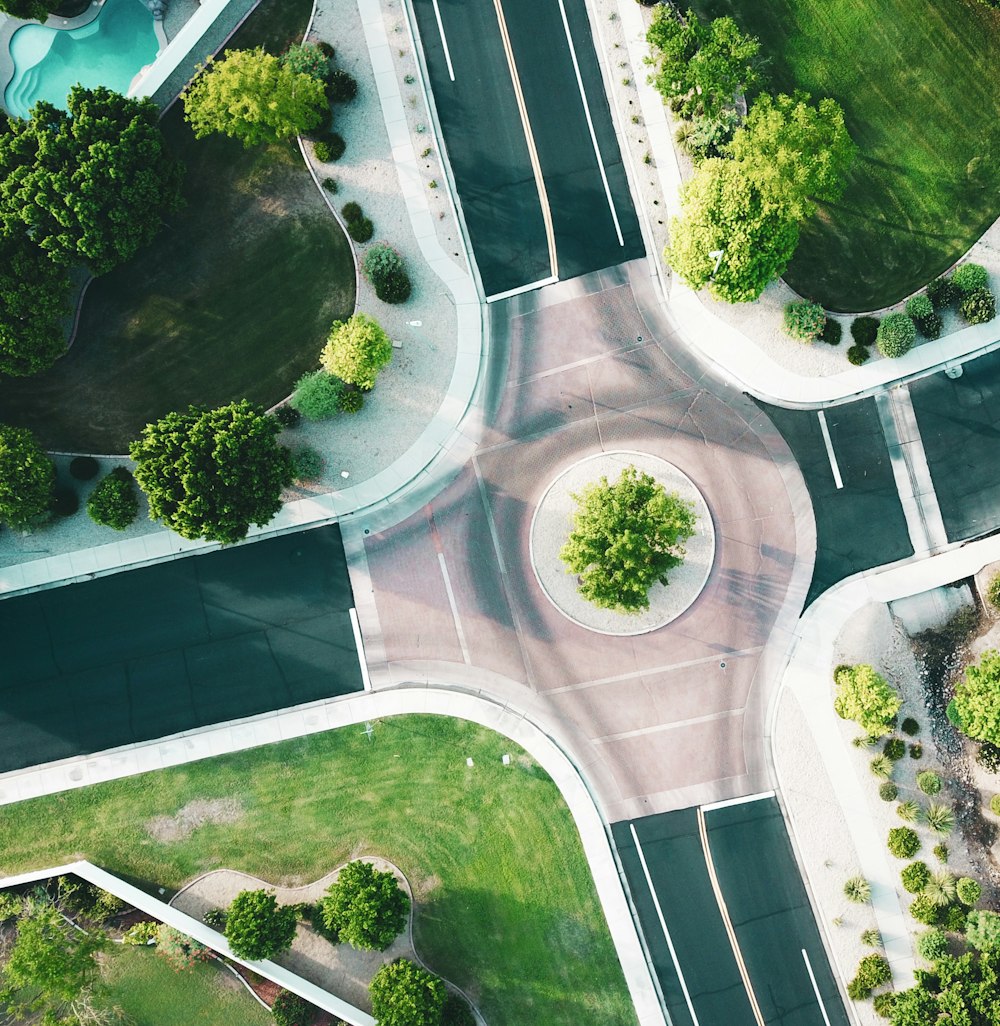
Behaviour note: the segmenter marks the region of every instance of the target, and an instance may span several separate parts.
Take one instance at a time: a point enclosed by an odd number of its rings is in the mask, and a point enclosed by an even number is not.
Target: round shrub
[[[944,914],[943,908],[934,902],[928,895],[921,893],[914,898],[909,907],[909,913],[916,921],[928,926],[938,925],[943,920]]]
[[[939,311],[952,305],[959,298],[959,290],[949,278],[943,276],[927,284],[927,294],[930,299],[935,310]]]
[[[446,998],[442,1014],[441,1026],[476,1026],[476,1020],[471,1008],[464,998],[457,994],[449,992]]]
[[[363,212],[361,207],[357,202],[349,201],[343,205],[341,212],[344,219],[348,224],[362,217]]]
[[[894,801],[898,795],[898,789],[896,784],[890,781],[884,781],[879,788],[879,797],[884,801]]]
[[[966,929],[968,918],[968,912],[964,907],[957,903],[945,907],[940,920],[942,926],[946,931],[960,933]]]
[[[914,830],[908,827],[894,827],[889,830],[888,837],[888,849],[896,858],[907,859],[911,858],[920,850],[920,839]]]
[[[399,958],[394,961],[383,965],[373,977],[369,987],[373,1015],[381,1026],[406,1026],[411,1023],[431,1024],[441,1022],[447,991],[443,981],[407,959]]]
[[[960,902],[967,906],[973,906],[980,900],[982,893],[981,885],[975,879],[967,877],[961,877],[956,884],[956,894]]]
[[[314,143],[313,149],[314,155],[316,160],[322,163],[327,163],[331,161],[332,157],[332,150],[329,143],[322,141],[318,141]]]
[[[377,244],[369,249],[365,256],[363,264],[364,273],[371,283],[379,299],[390,304],[398,304],[406,301],[411,293],[411,284],[403,261],[397,251],[385,244]]]
[[[876,338],[876,343],[881,353],[888,358],[899,358],[906,354],[913,346],[916,335],[916,330],[912,319],[905,314],[896,312],[888,314],[879,325]]]
[[[139,501],[137,489],[132,475],[125,467],[116,467],[100,482],[91,494],[87,503],[87,512],[95,523],[117,530],[124,530],[135,520],[139,511]]]
[[[348,232],[354,241],[360,243],[368,242],[372,237],[374,233],[374,229],[372,221],[364,215],[348,223]]]
[[[338,184],[335,178],[328,177],[324,177],[321,183],[323,189],[332,195],[337,194],[338,190]]]
[[[836,346],[840,344],[842,337],[842,326],[840,322],[832,318],[828,318],[824,326],[822,334],[822,341],[827,344],[832,346]]]
[[[957,268],[952,275],[951,282],[964,297],[981,289],[989,289],[989,275],[983,266],[973,263],[965,263]]]
[[[914,737],[920,734],[920,726],[918,721],[911,717],[906,717],[902,722],[900,730],[909,737]]]
[[[904,889],[910,893],[917,894],[924,890],[930,878],[930,870],[923,861],[915,861],[906,866],[901,873],[901,878]]]
[[[982,324],[990,321],[996,316],[996,305],[994,295],[986,288],[973,291],[963,297],[959,306],[960,314],[967,323],[971,325]]]
[[[348,102],[355,98],[358,92],[358,83],[351,74],[342,69],[334,69],[327,78],[327,97],[331,103],[341,103]]]
[[[357,388],[345,388],[342,392],[340,398],[340,409],[345,413],[351,414],[358,413],[363,407],[365,398],[364,392]]]
[[[274,895],[262,889],[241,891],[229,905],[225,930],[225,936],[233,952],[237,957],[252,960],[269,959],[291,947],[295,935],[296,919],[294,909],[289,906],[279,906]]]
[[[943,327],[943,322],[940,316],[935,311],[926,316],[916,319],[916,325],[918,330],[923,337],[929,340],[934,340],[940,337]]]
[[[926,770],[917,774],[916,782],[920,790],[927,795],[934,795],[940,792],[941,788],[941,779],[938,774],[930,770]]]
[[[925,294],[919,294],[912,297],[907,301],[905,309],[906,314],[916,321],[933,313],[934,309],[933,305],[929,297]]]
[[[1000,817],[1000,794],[996,794],[991,797],[989,805],[991,812],[992,812]]]
[[[850,363],[855,366],[863,365],[869,358],[870,352],[867,347],[859,345],[852,345],[847,352],[847,358]]]
[[[79,510],[80,499],[74,488],[66,485],[56,485],[50,499],[49,508],[56,516],[65,517],[73,515]]]
[[[818,304],[805,300],[790,302],[785,306],[783,324],[784,330],[790,337],[805,341],[811,341],[822,335],[826,322],[826,315],[824,309]]]
[[[946,934],[941,929],[930,929],[918,935],[916,945],[918,954],[924,959],[932,963],[948,953],[948,942]]]
[[[918,760],[922,757],[922,745],[919,743],[913,743],[909,745],[909,754],[911,759]]]
[[[289,991],[282,989],[277,994],[272,1005],[271,1012],[276,1026],[306,1026],[312,1020],[315,1010],[305,999]]]
[[[385,951],[405,927],[410,909],[410,899],[402,889],[393,873],[376,869],[371,863],[355,860],[342,867],[335,882],[328,888],[323,903],[323,915],[327,926],[336,929],[341,939],[359,949]]]
[[[906,746],[904,740],[897,738],[888,738],[884,744],[883,751],[886,757],[893,761],[897,761],[903,758],[906,753]]]
[[[88,456],[77,456],[71,462],[69,468],[70,475],[75,479],[81,481],[88,481],[97,476],[100,468],[98,461],[92,457]]]
[[[292,466],[294,479],[301,482],[315,480],[321,476],[325,463],[323,457],[318,450],[310,446],[302,446],[292,451]]]
[[[856,345],[869,348],[875,343],[880,320],[869,316],[861,316],[854,319],[851,326],[851,333]]]
[[[987,772],[996,773],[1000,767],[1000,747],[992,742],[985,741],[980,743],[975,757],[978,764],[984,768]]]
[[[333,417],[340,409],[340,396],[343,384],[337,377],[323,370],[317,370],[306,374],[301,377],[289,402],[291,406],[309,420],[315,421]]]
[[[273,412],[275,419],[285,428],[294,428],[301,422],[301,412],[286,403],[276,408]]]

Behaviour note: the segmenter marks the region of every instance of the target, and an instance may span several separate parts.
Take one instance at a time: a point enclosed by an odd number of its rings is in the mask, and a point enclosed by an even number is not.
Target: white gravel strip
[[[680,616],[693,603],[704,587],[714,562],[715,538],[711,515],[703,496],[690,479],[669,462],[649,454],[629,451],[617,451],[584,458],[559,475],[549,486],[539,503],[532,520],[530,535],[531,560],[536,579],[549,601],[565,616],[578,625],[599,633],[621,636],[639,635],[658,629]],[[697,519],[696,534],[687,542],[684,563],[670,571],[668,586],[655,584],[649,593],[650,607],[645,611],[632,615],[598,608],[582,597],[578,590],[577,577],[568,571],[558,556],[571,530],[576,506],[573,495],[605,476],[613,483],[629,465],[651,475],[670,492],[694,503]]]

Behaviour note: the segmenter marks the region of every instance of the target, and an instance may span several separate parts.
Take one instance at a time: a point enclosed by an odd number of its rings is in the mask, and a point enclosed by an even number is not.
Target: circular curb
[[[715,558],[715,532],[710,510],[701,492],[689,477],[672,464],[658,456],[633,450],[614,450],[584,457],[560,473],[546,488],[533,513],[529,530],[529,551],[532,570],[540,588],[553,607],[577,626],[599,634],[625,637],[646,634],[665,626],[684,613],[699,596],[709,577]],[[580,595],[558,554],[569,533],[573,504],[570,494],[603,476],[615,478],[628,465],[651,475],[668,490],[694,503],[697,520],[696,532],[687,543],[684,564],[671,570],[671,581],[667,587],[655,583],[650,591],[650,608],[637,615],[618,613],[596,607]]]

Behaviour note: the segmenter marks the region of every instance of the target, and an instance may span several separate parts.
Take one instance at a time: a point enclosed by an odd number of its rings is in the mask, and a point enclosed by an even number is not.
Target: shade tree
[[[360,312],[354,314],[345,322],[337,321],[332,325],[328,340],[321,354],[321,365],[328,373],[368,391],[374,387],[378,373],[389,363],[392,357],[392,341],[374,318]]]
[[[889,730],[901,704],[900,696],[873,667],[867,664],[858,664],[850,666],[839,666],[834,673],[835,690],[834,709],[841,718],[855,721],[870,736],[880,736]]]
[[[385,950],[405,927],[410,907],[409,896],[401,889],[393,872],[377,870],[370,862],[358,860],[349,863],[340,870],[336,880],[328,889],[322,903],[324,921],[327,929],[336,933],[340,939],[360,949]]]

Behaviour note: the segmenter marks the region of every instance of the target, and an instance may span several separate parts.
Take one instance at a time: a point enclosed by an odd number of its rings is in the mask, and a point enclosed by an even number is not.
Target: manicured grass
[[[103,978],[108,990],[102,993],[100,1004],[105,1007],[121,1007],[135,1026],[218,1026],[228,1023],[244,1026],[268,1026],[273,1023],[272,1017],[227,971],[212,963],[199,963],[192,968],[178,973],[150,949],[115,945],[107,958]]]
[[[87,294],[76,340],[70,352],[46,373],[33,378],[0,381],[0,408],[5,422],[31,427],[46,447],[57,450],[122,454],[147,422],[191,403],[216,406],[243,396],[268,407],[289,393],[297,377],[315,366],[332,320],[350,315],[354,302],[354,268],[348,243],[312,181],[295,143],[244,150],[240,143],[215,135],[196,141],[177,102],[161,121],[171,148],[187,166],[184,207],[150,246],[127,264],[93,282]],[[310,0],[265,0],[230,44],[242,48],[302,35],[312,6]]]
[[[881,308],[914,291],[961,256],[1000,213],[1000,13],[969,0],[692,0],[692,7],[704,17],[728,15],[761,39],[770,91],[806,90],[816,97],[830,95],[843,106],[849,130],[862,151],[843,201],[826,207],[803,231],[801,243],[786,277],[792,288],[834,310],[854,311]]]
[[[573,821],[554,784],[517,746],[501,736],[466,722],[426,715],[378,721],[372,742],[354,727],[0,808],[0,872],[7,874],[83,856],[154,891],[158,885],[174,888],[201,872],[224,865],[276,882],[311,882],[353,856],[369,853],[388,857],[406,873],[417,894],[415,928],[417,948],[432,967],[474,994],[490,1026],[632,1024],[635,1017]],[[246,813],[235,825],[201,825],[186,839],[170,843],[154,841],[144,826],[154,816],[171,816],[194,798],[238,797]],[[513,766],[503,767],[501,755],[510,752]]]

